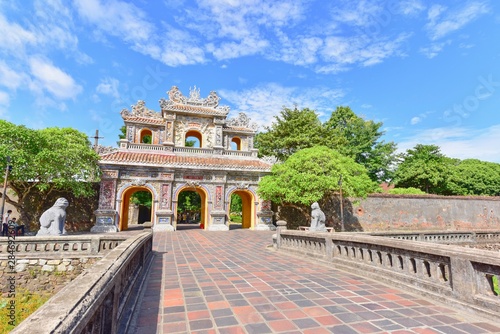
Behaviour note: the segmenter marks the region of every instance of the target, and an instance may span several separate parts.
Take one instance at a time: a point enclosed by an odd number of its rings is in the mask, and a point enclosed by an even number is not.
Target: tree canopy
[[[482,161],[475,159],[466,159],[461,161],[457,164],[452,166],[448,178],[447,187],[450,193],[457,195],[475,195],[500,196],[500,164],[496,163]]]
[[[317,146],[301,150],[289,157],[285,162],[276,164],[272,167],[271,174],[264,177],[259,184],[258,193],[263,198],[278,203],[297,203],[309,205],[329,194],[339,191],[340,187],[339,182],[341,174],[343,179],[342,188],[345,196],[363,197],[376,189],[377,185],[368,176],[365,168],[350,158],[342,155],[336,151],[324,146]]]
[[[427,193],[438,194],[445,194],[447,190],[447,177],[450,170],[451,166],[455,161],[445,156],[440,152],[440,148],[435,145],[426,145],[418,144],[412,149],[408,149],[406,153],[402,154],[400,158],[400,162],[394,174],[394,184],[398,187],[402,187],[407,188],[411,187],[419,189]]]
[[[92,148],[90,141],[85,134],[70,128],[49,128],[38,130],[33,130],[21,125],[19,126],[6,121],[0,120],[0,165],[5,171],[7,155],[11,157],[11,164],[13,168],[8,179],[8,188],[15,193],[17,200],[6,195],[6,201],[23,213],[23,200],[35,188],[45,195],[49,195],[52,191],[61,190],[69,190],[76,196],[81,196],[85,197],[93,195],[95,190],[91,182],[99,182],[100,170],[98,164],[99,157]],[[2,172],[0,177],[2,182],[4,177]]]
[[[312,110],[306,108],[301,110],[284,108],[281,112],[279,116],[275,116],[275,121],[270,127],[266,127],[264,132],[257,134],[255,141],[255,145],[259,150],[260,156],[274,156],[280,161],[284,161],[293,154],[302,149],[322,144],[322,125],[316,113]]]
[[[386,143],[380,140],[383,133],[380,129],[383,124],[365,120],[357,115],[348,107],[337,107],[328,121],[322,124],[316,113],[311,109],[293,110],[284,108],[271,127],[266,127],[264,132],[257,134],[255,145],[259,150],[260,156],[275,156],[278,160],[283,162],[296,152],[302,149],[317,146],[326,146],[336,150],[340,153],[353,159],[367,168],[368,173],[372,180],[382,181],[390,177],[390,166],[395,158],[396,145],[392,142]]]

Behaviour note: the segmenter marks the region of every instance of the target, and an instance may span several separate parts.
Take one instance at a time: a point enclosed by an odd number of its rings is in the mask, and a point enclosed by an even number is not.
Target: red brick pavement
[[[248,333],[309,333],[313,334],[328,333],[344,334],[357,333],[418,333],[423,334],[446,333],[500,333],[500,319],[481,319],[372,280],[312,262],[291,257],[272,251],[272,232],[243,230],[233,230],[226,232],[211,232],[195,229],[172,232],[155,233],[153,244],[155,255],[147,283],[136,314],[131,333],[214,333],[225,334]]]

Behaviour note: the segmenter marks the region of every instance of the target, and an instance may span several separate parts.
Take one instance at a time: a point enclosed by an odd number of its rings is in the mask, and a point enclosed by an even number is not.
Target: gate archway
[[[205,190],[199,187],[189,187],[187,186],[180,189],[176,192],[173,211],[174,213],[174,218],[173,220],[174,228],[177,229],[177,222],[183,219],[178,215],[180,214],[178,210],[179,208],[179,204],[178,200],[181,193],[188,191],[197,193],[200,197],[200,210],[199,215],[200,213],[199,222],[200,226],[203,226],[203,229],[207,229],[208,215],[207,205],[208,203],[208,198],[207,194]]]
[[[254,204],[255,200],[253,193],[247,190],[235,190],[229,194],[229,199],[234,194],[240,196],[242,203],[242,209],[241,213],[242,217],[242,228],[253,229],[255,228],[255,208]],[[228,210],[227,215],[229,218],[230,212],[230,204],[227,209]]]
[[[130,200],[133,194],[139,191],[145,191],[150,193],[154,202],[154,195],[152,191],[148,188],[144,186],[131,186],[123,191],[121,197],[121,203],[119,219],[119,223],[118,225],[119,231],[123,231],[128,229],[129,212]],[[152,206],[149,220],[152,222],[154,221],[154,206]]]

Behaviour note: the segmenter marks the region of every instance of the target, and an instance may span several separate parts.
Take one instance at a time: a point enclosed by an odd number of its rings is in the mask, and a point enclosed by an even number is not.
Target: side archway
[[[236,190],[229,192],[228,196],[229,200],[233,194],[238,195],[241,199],[242,207],[241,211],[242,221],[242,228],[253,229],[255,228],[255,206],[254,204],[255,200],[255,196],[251,191],[247,190],[236,189]],[[230,214],[230,205],[228,205],[227,213],[228,218]]]
[[[151,194],[152,202],[154,203],[155,196],[153,192],[148,187],[144,186],[129,186],[121,192],[121,197],[120,195],[121,201],[120,210],[118,226],[118,231],[127,231],[128,227],[130,200],[133,194],[139,191],[146,191]],[[153,222],[154,212],[154,204],[151,207],[151,212],[150,221]]]

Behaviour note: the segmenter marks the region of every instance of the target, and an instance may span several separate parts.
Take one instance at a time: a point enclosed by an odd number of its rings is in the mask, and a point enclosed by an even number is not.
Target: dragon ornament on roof
[[[226,125],[230,127],[235,127],[242,128],[251,129],[255,131],[258,129],[258,125],[255,123],[250,123],[250,119],[245,113],[241,112],[240,112],[237,117],[227,120]]]

